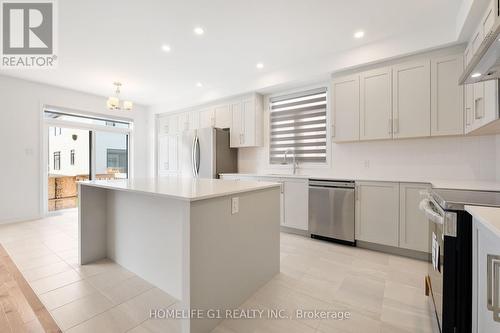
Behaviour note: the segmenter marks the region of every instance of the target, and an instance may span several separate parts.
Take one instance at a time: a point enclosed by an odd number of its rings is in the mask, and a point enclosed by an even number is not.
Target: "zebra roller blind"
[[[289,95],[275,97],[270,99],[270,164],[277,164],[285,162],[285,153],[289,164],[295,154],[296,162],[326,163],[326,120],[327,98],[327,88],[320,88]]]

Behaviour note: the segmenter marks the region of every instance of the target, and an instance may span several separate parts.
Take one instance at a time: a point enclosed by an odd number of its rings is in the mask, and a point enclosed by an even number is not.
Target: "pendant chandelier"
[[[119,95],[120,93],[120,87],[123,85],[119,82],[114,82],[113,84],[116,88],[114,96],[110,96],[107,101],[107,108],[110,110],[124,110],[128,111],[132,110],[133,106],[133,102],[129,101],[123,101],[123,103],[120,103]]]

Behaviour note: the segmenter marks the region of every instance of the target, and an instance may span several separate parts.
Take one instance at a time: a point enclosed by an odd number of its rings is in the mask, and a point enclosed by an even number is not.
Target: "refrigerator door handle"
[[[195,174],[197,178],[199,176],[200,162],[200,144],[199,139],[196,135],[195,142],[195,166]]]
[[[194,177],[196,177],[196,159],[195,155],[196,145],[196,141],[197,137],[195,136],[193,139],[192,147],[191,152],[191,165],[193,176]]]

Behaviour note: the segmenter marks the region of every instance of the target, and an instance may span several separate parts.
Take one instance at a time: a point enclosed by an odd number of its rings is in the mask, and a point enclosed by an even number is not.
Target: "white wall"
[[[125,117],[134,121],[133,145],[131,150],[133,162],[133,177],[145,177],[153,175],[149,160],[151,153],[147,150],[151,146],[152,138],[151,134],[153,123],[148,107],[136,105],[133,111],[108,111],[105,107],[105,97],[88,94],[62,88],[22,80],[0,75],[0,192],[0,222],[4,222],[36,218],[42,214],[41,198],[42,194],[41,166],[41,126],[42,108],[44,104],[108,116]]]

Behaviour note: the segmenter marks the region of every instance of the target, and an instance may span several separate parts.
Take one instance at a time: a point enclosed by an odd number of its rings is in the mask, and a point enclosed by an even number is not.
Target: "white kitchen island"
[[[107,257],[178,299],[184,310],[201,310],[204,316],[208,310],[235,309],[257,290],[279,272],[279,261],[280,187],[277,183],[232,181],[175,177],[166,177],[154,179],[107,180],[79,183],[79,255],[82,266]],[[209,332],[219,323],[221,319],[209,319],[189,318],[182,321],[182,332]]]

